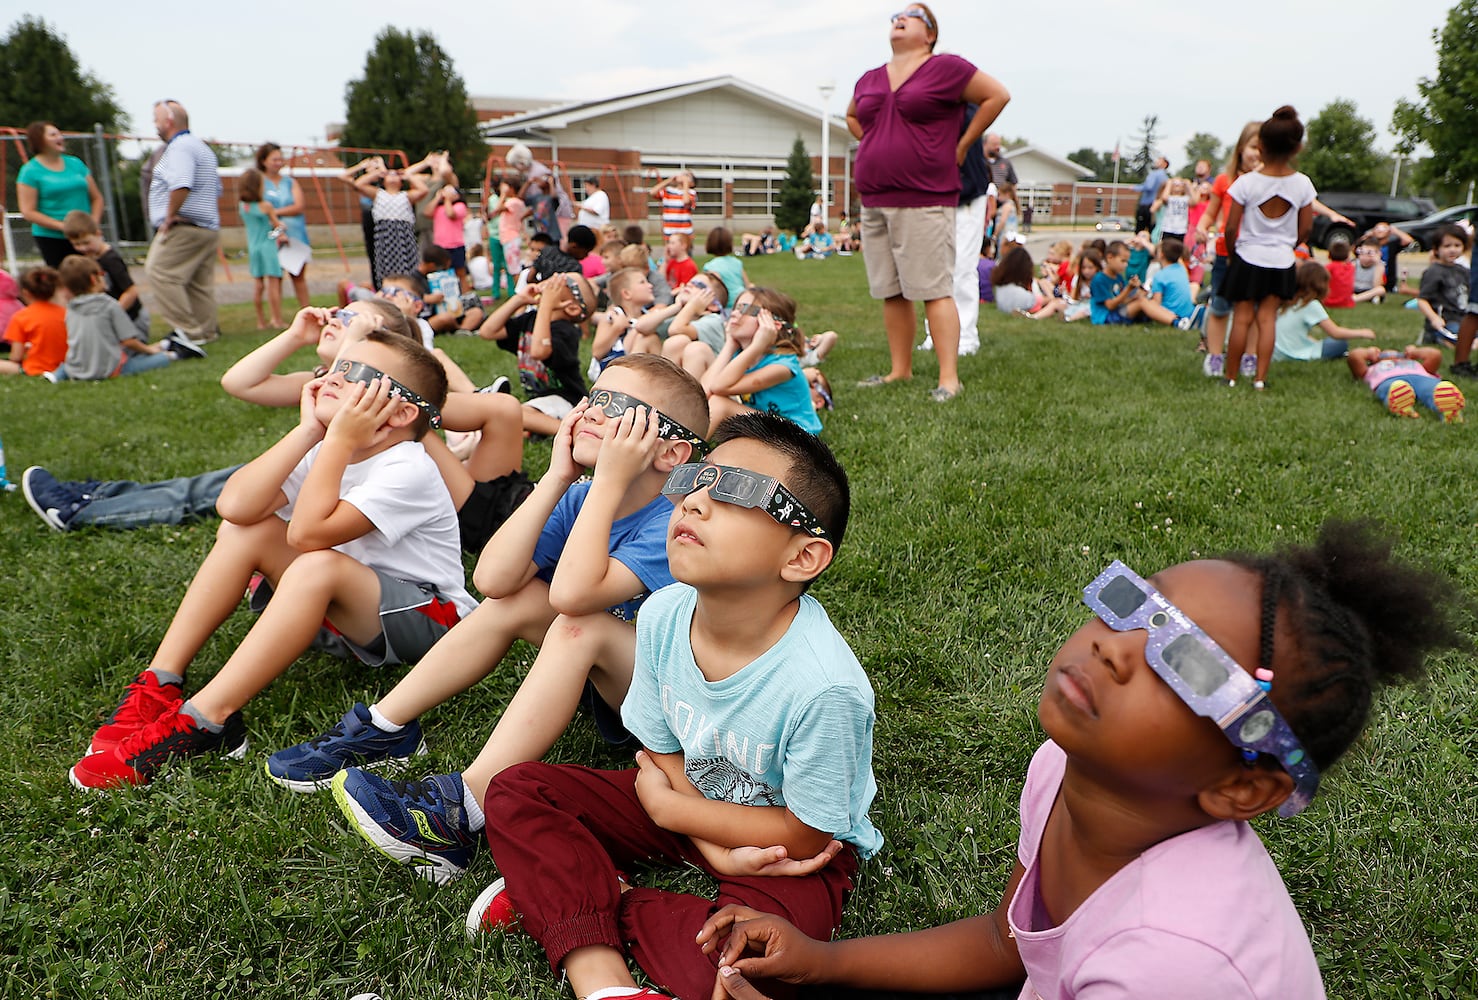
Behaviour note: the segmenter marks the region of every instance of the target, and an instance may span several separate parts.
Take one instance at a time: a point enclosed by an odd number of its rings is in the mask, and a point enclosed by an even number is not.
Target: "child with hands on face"
[[[491,313],[478,330],[480,336],[517,355],[520,381],[528,399],[523,408],[524,431],[551,437],[558,432],[561,420],[583,399],[586,389],[579,362],[580,324],[588,318],[595,307],[595,291],[587,279],[577,271],[554,274],[542,281],[523,286]]]
[[[946,992],[975,997],[1037,997],[1055,1000],[1104,995],[1144,997],[1324,997],[1319,968],[1306,931],[1276,867],[1248,821],[1268,811],[1291,817],[1310,802],[1320,777],[1360,735],[1377,686],[1420,676],[1427,654],[1464,644],[1450,620],[1456,594],[1447,580],[1391,557],[1392,541],[1364,524],[1330,522],[1313,546],[1180,564],[1144,581],[1117,560],[1083,591],[1094,616],[1067,640],[1050,664],[1037,715],[1050,740],[1033,757],[1022,796],[1018,859],[1001,904],[992,913],[917,932],[844,941],[815,940],[776,916],[732,905],[712,916],[697,939],[721,966],[713,996],[759,997],[751,979],[832,985],[836,994],[896,998]]]
[[[363,338],[341,350],[330,371],[301,385],[299,423],[271,448],[230,476],[216,505],[223,519],[215,544],[189,587],[147,671],[136,680],[111,720],[95,732],[89,752],[69,772],[74,786],[89,790],[151,782],[171,760],[208,754],[244,755],[247,743],[241,706],[289,667],[329,623],[355,658],[372,667],[415,661],[475,603],[464,588],[455,509],[420,441],[438,420],[447,387],[441,366],[417,342],[379,330],[381,315],[368,310],[347,320]],[[182,702],[183,674],[211,634],[230,616],[254,573],[261,573],[275,594],[241,644],[204,688]]]
[[[729,416],[758,409],[782,415],[814,435],[822,430],[799,358],[806,351],[805,339],[794,325],[797,304],[789,296],[770,288],[754,287],[742,293],[725,329],[725,344],[701,380],[709,396],[714,427]]]

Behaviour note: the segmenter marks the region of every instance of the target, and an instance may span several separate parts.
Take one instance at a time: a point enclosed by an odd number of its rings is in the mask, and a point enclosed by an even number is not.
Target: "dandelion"
[[[1086,555],[1090,553],[1090,547],[1086,545],[1081,547],[1082,553]]]
[[[1135,509],[1143,509],[1143,503],[1137,500],[1134,504]]]
[[[965,834],[969,835],[973,835],[974,833],[973,827],[967,825],[964,829]]]
[[[1168,526],[1173,524],[1173,519],[1166,517],[1164,523]]]

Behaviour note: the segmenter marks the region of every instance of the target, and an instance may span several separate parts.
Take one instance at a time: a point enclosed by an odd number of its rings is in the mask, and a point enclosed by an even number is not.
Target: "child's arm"
[[[558,304],[559,296],[556,290],[541,288],[538,307],[535,317],[528,354],[533,360],[544,361],[552,355],[552,327],[553,315]],[[559,276],[555,276],[547,281],[563,281]]]
[[[655,334],[662,321],[674,316],[681,311],[685,303],[685,299],[679,299],[667,305],[653,307],[636,319],[633,325],[637,333],[643,335],[651,335]]]
[[[785,806],[753,806],[708,799],[691,784],[684,772],[683,753],[659,754],[643,750],[637,753],[638,775],[635,787],[643,807],[653,822],[668,831],[729,848],[763,845],[782,845],[792,858],[811,858],[826,849],[835,832],[817,830],[802,822]]]
[[[526,500],[511,514],[484,547],[473,573],[474,584],[484,596],[492,598],[507,597],[518,591],[538,572],[533,558],[541,533],[560,500],[583,471],[574,460],[571,449],[574,430],[589,403],[582,401],[563,418],[554,439],[549,467]],[[572,554],[567,544],[561,561]],[[602,544],[602,551],[608,551],[608,537]]]
[[[1442,351],[1435,347],[1422,347],[1415,345],[1409,345],[1404,349],[1405,357],[1419,362],[1428,373],[1435,376],[1439,375],[1443,357]]]
[[[632,320],[619,306],[611,306],[598,323],[592,343],[591,353],[593,358],[600,359],[609,354],[617,340],[632,326]]]
[[[1326,335],[1332,338],[1341,340],[1362,339],[1375,339],[1375,332],[1368,328],[1345,328],[1335,323],[1332,319],[1326,318],[1317,325]]]
[[[1124,286],[1119,293],[1104,302],[1104,306],[1112,311],[1119,308],[1133,295],[1141,288],[1137,276],[1125,281]]]
[[[507,336],[506,325],[508,320],[534,302],[535,298],[526,292],[517,292],[504,302],[487,317],[479,328],[478,334],[481,338],[489,340],[503,340]]]
[[[1231,199],[1224,231],[1224,238],[1225,246],[1228,256],[1232,254],[1239,231],[1241,219],[1243,214],[1243,206],[1234,199]],[[1302,228],[1302,219],[1299,224]]]
[[[633,570],[610,553],[611,533],[616,514],[633,482],[651,468],[663,443],[658,436],[659,421],[654,412],[643,409],[644,417],[639,423],[636,407],[625,412],[615,426],[607,429],[596,462],[592,483],[574,523],[550,583],[549,604],[558,613],[574,616],[591,614],[642,593],[647,588]]]
[[[682,302],[681,307],[669,328],[669,336],[681,334],[693,340],[699,340],[698,331],[690,324],[699,316],[706,314],[714,299],[713,293],[709,288],[691,290]]]
[[[1298,210],[1297,221],[1297,242],[1306,242],[1311,232],[1313,216],[1313,210],[1311,205],[1305,205]]]
[[[330,310],[309,306],[298,312],[289,328],[236,362],[221,378],[221,385],[232,397],[266,406],[283,407],[300,400],[304,384],[312,377],[307,372],[297,372],[285,375],[276,374],[275,369],[301,348],[316,345],[323,326],[328,322]]]
[[[1369,366],[1379,360],[1380,350],[1376,347],[1369,347],[1365,348],[1355,348],[1348,351],[1346,358],[1347,364],[1351,371],[1353,377],[1357,379],[1363,379],[1368,370]]]
[[[317,391],[323,380],[316,379],[304,384],[300,394],[300,422],[268,450],[238,470],[227,480],[217,501],[217,510],[222,518],[237,524],[255,524],[270,516],[288,502],[282,487],[298,463],[324,436],[326,429],[313,412]]]

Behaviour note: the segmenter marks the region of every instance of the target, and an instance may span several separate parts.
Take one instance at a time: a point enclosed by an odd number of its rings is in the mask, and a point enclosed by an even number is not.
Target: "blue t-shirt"
[[[611,529],[609,554],[633,572],[645,588],[644,592],[609,608],[610,612],[623,620],[630,621],[649,594],[672,583],[666,552],[667,527],[674,505],[664,496],[660,495],[638,511],[615,521]],[[589,481],[573,484],[559,500],[540,534],[532,560],[538,568],[536,576],[547,583],[551,580],[570,533],[591,486]]]
[[[874,721],[874,691],[855,656],[814,597],[802,595],[794,621],[775,645],[725,680],[708,682],[696,663],[689,639],[697,598],[696,589],[679,583],[650,596],[638,619],[635,670],[622,710],[622,721],[647,749],[660,754],[684,753],[686,777],[709,799],[753,806],[785,806],[805,824],[855,846],[864,860],[882,847],[883,837],[867,817],[877,789],[871,766]]]
[[[1112,276],[1101,270],[1093,279],[1090,289],[1091,297],[1090,310],[1092,324],[1103,324],[1111,322],[1110,315],[1120,315],[1119,309],[1111,310],[1104,304],[1121,293],[1126,283],[1124,275]]]
[[[263,177],[263,198],[275,208],[279,210],[292,204],[295,199],[294,179],[287,176],[282,176],[280,182],[274,182],[269,178]],[[283,216],[281,220],[286,233],[290,238],[305,243],[309,243],[305,214]]]
[[[85,163],[75,156],[62,155],[62,170],[53,172],[34,158],[25,163],[17,173],[17,182],[32,187],[37,193],[36,209],[40,212],[60,222],[70,210],[90,211],[91,201],[88,180],[90,172]],[[33,223],[31,229],[33,235],[57,239],[65,238],[63,232]]]
[[[775,413],[789,419],[812,434],[820,434],[822,426],[811,399],[810,391],[798,358],[793,354],[770,353],[746,371],[746,375],[778,363],[790,370],[790,376],[778,384],[740,398],[742,402],[757,409]]]
[[[1186,269],[1181,263],[1160,268],[1150,283],[1150,294],[1160,294],[1162,304],[1179,318],[1189,317],[1194,310],[1195,304]]]

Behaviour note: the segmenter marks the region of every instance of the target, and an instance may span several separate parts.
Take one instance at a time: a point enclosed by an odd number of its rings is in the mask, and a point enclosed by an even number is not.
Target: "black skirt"
[[[1230,257],[1221,295],[1232,303],[1247,301],[1259,303],[1270,296],[1284,301],[1293,299],[1297,291],[1296,266],[1284,268],[1266,268],[1247,263],[1234,253]]]

